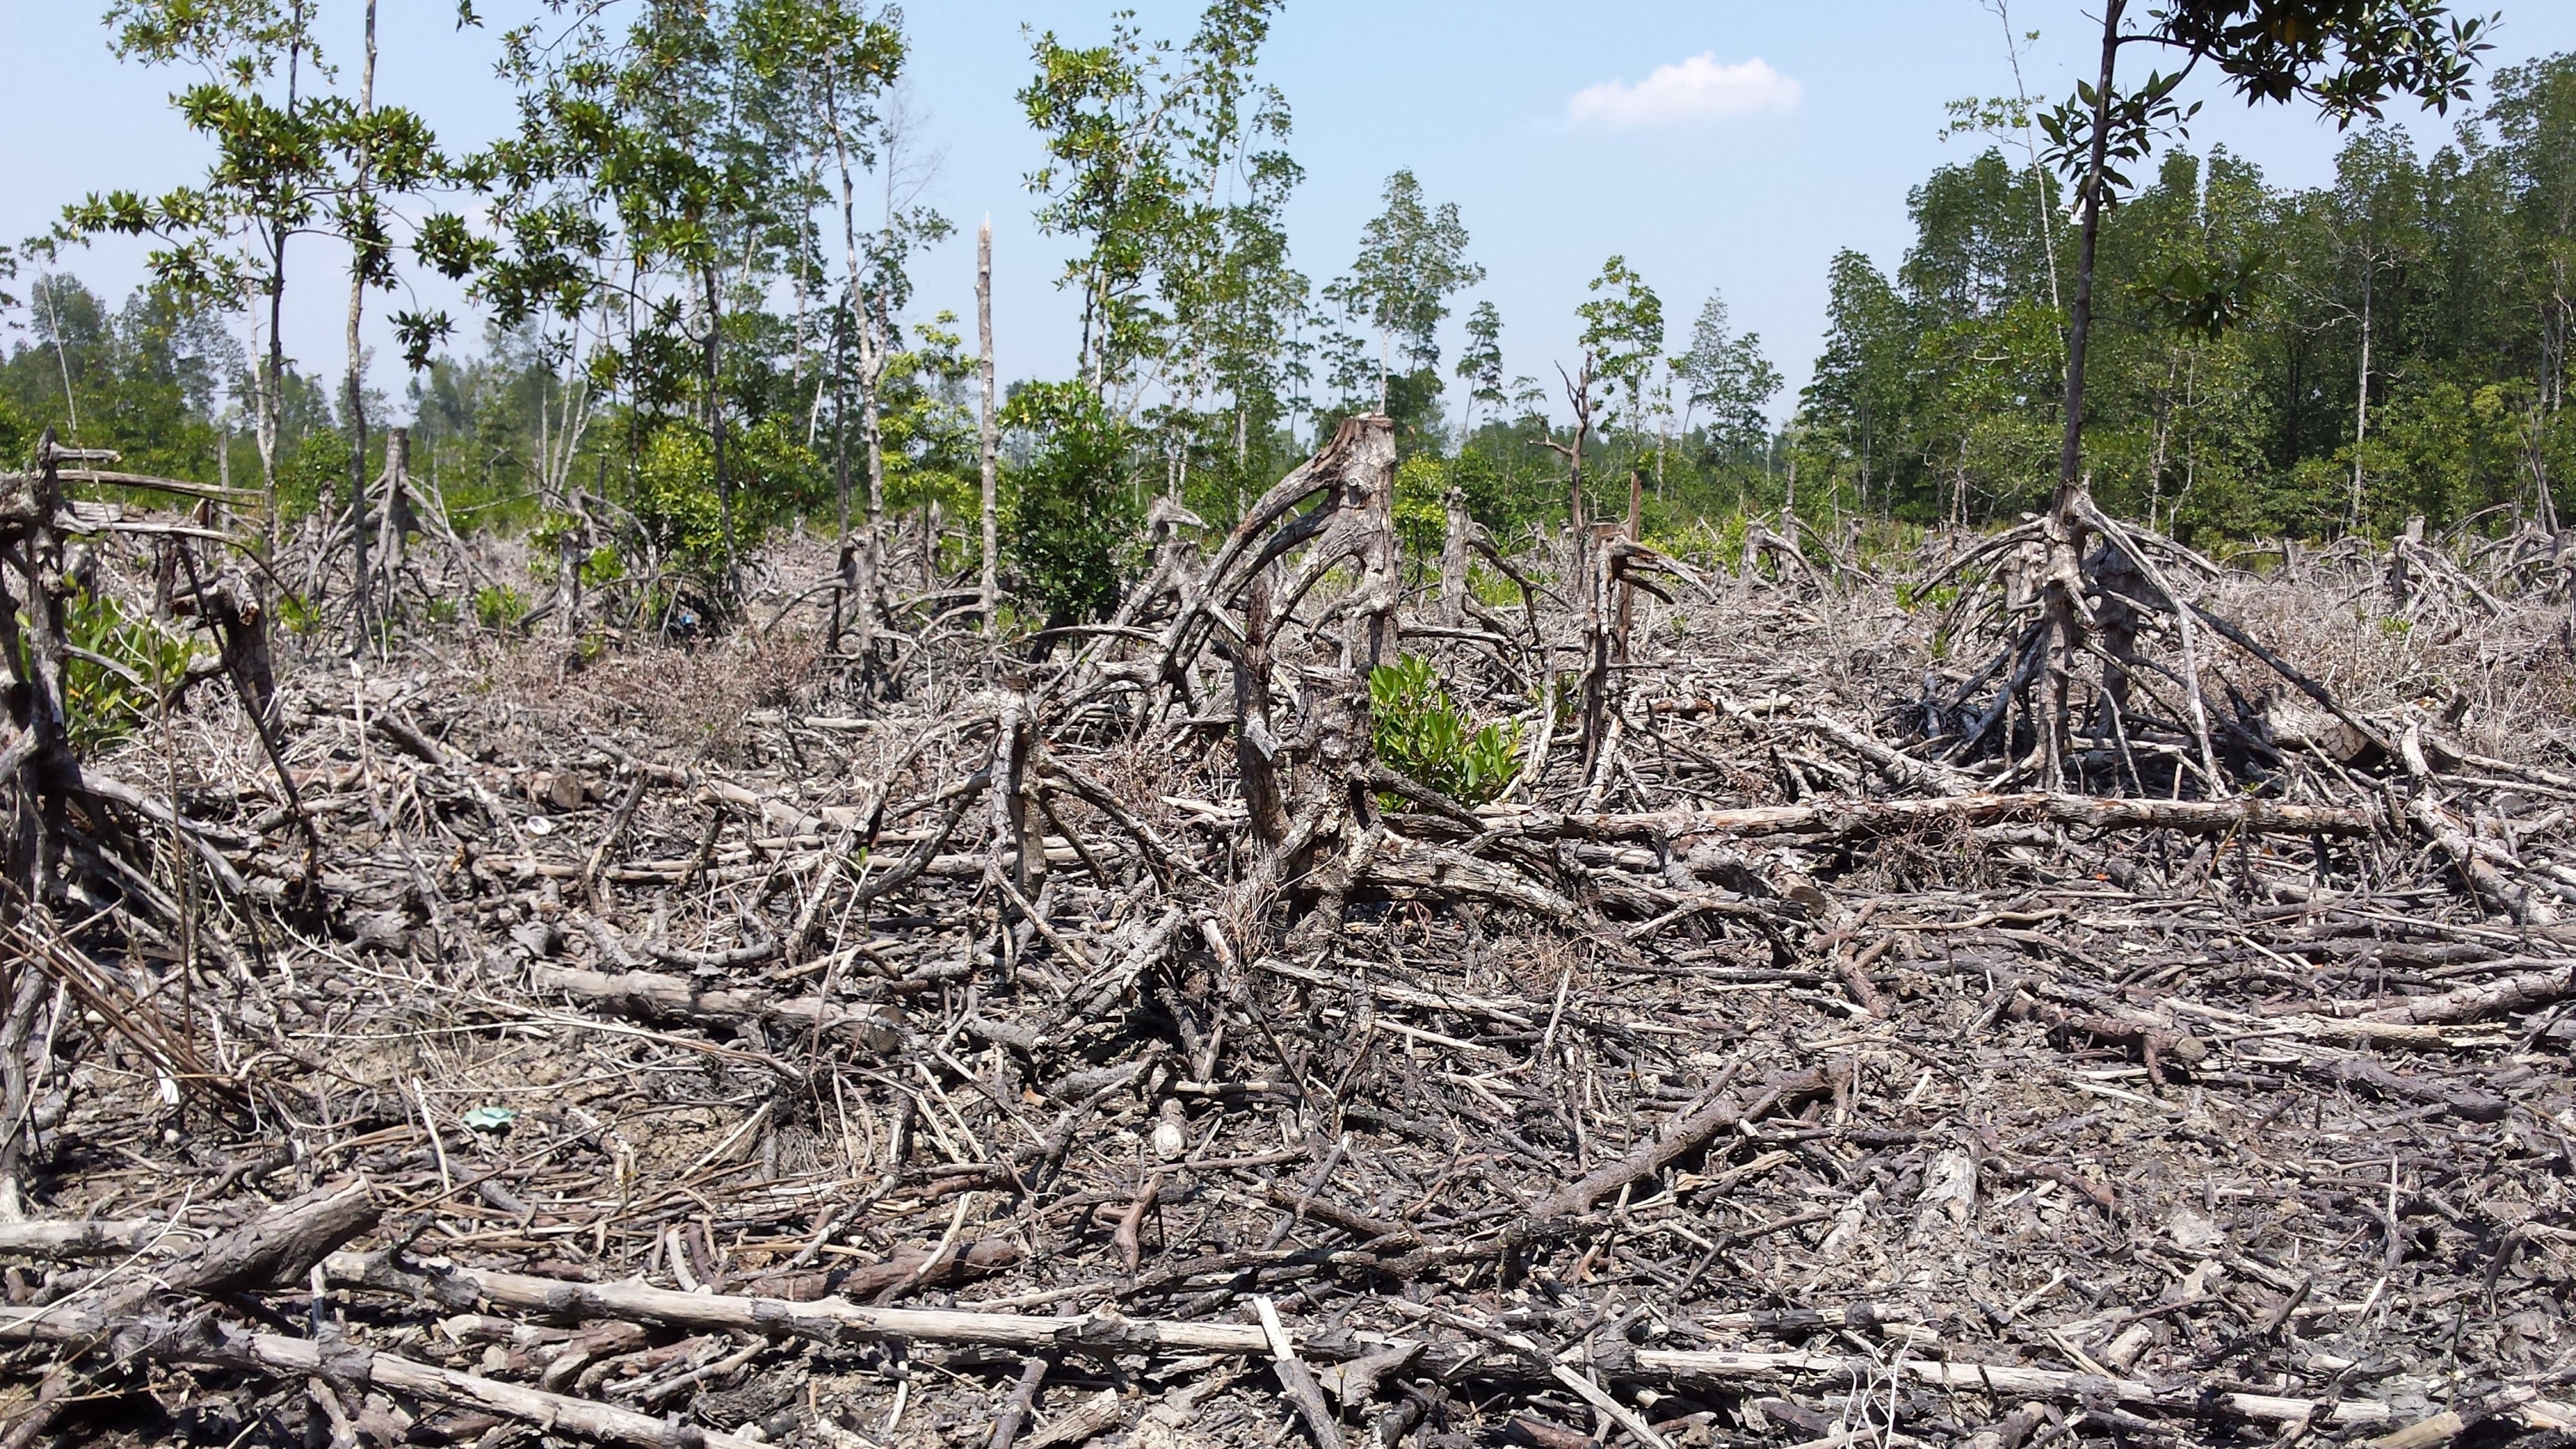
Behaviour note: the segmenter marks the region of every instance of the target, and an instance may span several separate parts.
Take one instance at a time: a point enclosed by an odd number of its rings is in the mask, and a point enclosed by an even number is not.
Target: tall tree
[[[365,291],[397,288],[396,240],[383,203],[387,196],[418,192],[450,175],[430,128],[415,111],[373,103],[375,5],[367,3],[358,92],[353,97],[321,89],[333,78],[315,39],[316,0],[114,0],[107,13],[118,55],[148,64],[194,67],[203,78],[173,98],[191,128],[213,139],[217,155],[203,183],[147,198],[126,190],[93,196],[65,210],[64,235],[118,233],[153,237],[160,243],[148,260],[156,281],[187,304],[232,307],[257,296],[264,304],[265,355],[252,387],[257,441],[272,530],[278,516],[277,473],[287,368],[282,335],[289,241],[300,235],[329,235],[351,248],[350,361],[343,404],[352,443],[350,503],[364,487],[363,358],[355,338]],[[419,222],[412,240],[423,261],[451,276],[461,276],[473,259],[456,217],[432,211]],[[417,367],[451,324],[443,314],[399,311],[391,318],[406,356]],[[366,618],[363,510],[356,512],[357,592],[353,625]]]
[[[1829,266],[1828,331],[1811,380],[1801,394],[1800,415],[1808,429],[1834,437],[1859,469],[1863,497],[1867,496],[1874,465],[1882,465],[1905,424],[1911,401],[1907,369],[1915,345],[1902,302],[1883,272],[1866,255],[1845,248]]]
[[[1485,279],[1484,267],[1465,260],[1469,237],[1456,203],[1427,204],[1420,183],[1409,168],[1390,175],[1382,194],[1384,209],[1364,226],[1358,255],[1350,272],[1325,288],[1324,295],[1342,308],[1346,316],[1378,334],[1378,409],[1388,410],[1391,364],[1399,344],[1413,371],[1429,370],[1438,363],[1437,329],[1448,313],[1448,297]]]
[[[868,655],[884,607],[886,471],[882,398],[890,358],[898,343],[895,320],[911,296],[910,259],[918,245],[945,237],[951,228],[937,213],[912,203],[920,180],[905,167],[906,121],[901,109],[877,104],[899,75],[907,50],[895,13],[873,14],[844,0],[749,0],[737,23],[742,53],[766,83],[758,116],[761,142],[803,159],[808,175],[829,168],[835,183],[843,269],[840,334],[856,340],[861,450],[866,481],[864,525],[854,540],[851,532],[846,428],[836,424],[835,473],[839,535],[855,570],[860,652]],[[872,166],[881,173],[882,203],[875,227],[862,232],[857,211],[857,177]]]
[[[2335,274],[2345,295],[2333,304],[2355,327],[2356,345],[2350,487],[2345,528],[2358,532],[2363,527],[2374,351],[2382,321],[2379,315],[2383,280],[2417,254],[2421,241],[2422,176],[2411,146],[2402,133],[2381,125],[2357,135],[2337,156],[2337,184],[2327,196],[2324,219],[2335,245]]]
[[[2442,0],[2171,0],[2132,27],[2129,0],[2103,0],[2098,75],[2047,114],[2042,123],[2060,169],[2076,179],[2079,220],[2076,288],[2069,319],[2058,487],[2049,515],[2050,552],[2045,610],[2050,725],[2043,732],[2047,779],[2061,779],[2069,716],[2069,675],[2083,638],[2076,562],[2085,555],[2083,436],[2086,362],[2094,311],[2095,270],[2104,211],[2130,182],[2123,169],[2143,159],[2161,137],[2178,133],[2198,108],[2174,99],[2182,79],[2206,61],[2249,103],[2307,101],[2340,124],[2379,116],[2392,98],[2408,95],[2437,110],[2466,97],[2476,55],[2485,48],[2482,21],[2452,17]],[[2142,44],[2179,57],[2179,67],[2122,90],[2118,68],[2122,48]]]
[[[1713,291],[1695,320],[1690,348],[1672,359],[1671,369],[1684,386],[1686,407],[1706,411],[1709,447],[1714,455],[1731,458],[1762,445],[1769,435],[1768,405],[1783,387],[1783,377],[1764,355],[1758,333],[1733,334],[1723,296]]]
[[[998,482],[999,421],[996,404],[996,378],[991,300],[993,247],[989,217],[978,227],[977,306],[979,349],[979,606],[982,628],[988,640],[998,638]]]
[[[2515,191],[2528,272],[2536,272],[2523,303],[2539,320],[2533,396],[2526,425],[2526,464],[2545,520],[2556,526],[2548,463],[2554,441],[2564,447],[2561,414],[2571,367],[2576,365],[2569,343],[2576,337],[2576,55],[2564,54],[2497,73],[2491,112],[2504,168]]]
[[[2008,0],[1981,0],[2003,28],[2008,60],[2016,86],[2012,97],[1966,98],[1945,104],[1950,117],[1941,137],[1967,133],[1983,134],[2021,149],[2033,186],[2028,214],[2035,218],[2034,234],[2047,260],[2050,306],[2063,308],[2056,256],[2055,209],[2047,182],[2034,107],[2020,65],[2025,50],[2040,39],[2040,31],[2015,32],[2010,16]]]
[[[1195,460],[1216,466],[1239,497],[1252,465],[1253,444],[1287,414],[1298,349],[1280,343],[1295,333],[1306,312],[1309,281],[1291,265],[1283,209],[1303,173],[1284,148],[1292,123],[1284,95],[1259,79],[1259,60],[1281,0],[1210,0],[1186,44],[1149,40],[1123,15],[1105,45],[1075,49],[1048,32],[1032,43],[1038,74],[1019,96],[1049,155],[1027,183],[1045,198],[1037,215],[1043,230],[1082,242],[1059,284],[1081,290],[1083,325],[1078,371],[1097,394],[1119,393],[1122,410],[1154,396],[1144,418],[1163,442],[1167,491],[1186,490]]]
[[[1171,48],[1168,42],[1148,42],[1129,17],[1121,17],[1102,46],[1069,48],[1050,30],[1031,42],[1038,75],[1017,96],[1031,124],[1044,138],[1048,161],[1027,177],[1028,187],[1046,198],[1037,215],[1043,232],[1080,238],[1085,248],[1068,266],[1058,285],[1078,287],[1083,301],[1078,370],[1097,396],[1138,358],[1150,353],[1162,319],[1150,304],[1157,249],[1186,193],[1174,115],[1183,97],[1165,75]]]
[[[1480,403],[1491,407],[1498,416],[1507,399],[1504,392],[1503,359],[1500,341],[1502,325],[1498,310],[1491,301],[1479,301],[1464,323],[1466,342],[1456,365],[1455,375],[1469,386],[1461,421],[1461,442],[1473,433],[1475,410]]]
[[[149,65],[187,67],[202,78],[171,98],[190,128],[213,141],[216,155],[203,182],[149,198],[127,190],[96,194],[65,211],[66,230],[77,235],[107,232],[153,237],[161,243],[147,259],[155,279],[181,295],[227,307],[258,296],[265,302],[265,350],[253,390],[254,424],[272,540],[278,516],[277,473],[286,365],[282,334],[289,241],[312,230],[333,186],[327,130],[309,87],[322,62],[312,31],[312,0],[228,0],[220,5],[177,0],[115,0],[107,12],[117,54]]]
[[[1625,433],[1632,461],[1643,422],[1643,390],[1663,352],[1666,328],[1660,298],[1621,255],[1612,255],[1588,286],[1591,296],[1576,309],[1584,325],[1579,341],[1596,360],[1598,375],[1625,394],[1626,404],[1614,414],[1615,425]]]
[[[543,315],[570,322],[597,307],[604,317],[592,373],[622,384],[637,412],[640,432],[630,440],[630,467],[641,457],[640,419],[686,401],[707,449],[717,513],[717,592],[729,594],[740,554],[726,349],[738,301],[756,309],[762,286],[805,241],[811,182],[799,150],[784,145],[762,124],[778,75],[759,66],[754,10],[693,0],[638,0],[622,28],[609,23],[606,7],[584,7],[557,32],[530,23],[505,35],[504,73],[521,87],[517,128],[470,164],[473,178],[493,191],[493,241],[476,285],[505,326]]]

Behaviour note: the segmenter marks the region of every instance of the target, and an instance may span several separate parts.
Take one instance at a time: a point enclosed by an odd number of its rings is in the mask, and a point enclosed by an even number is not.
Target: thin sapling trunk
[[[365,476],[368,436],[363,391],[362,313],[368,269],[362,238],[352,236],[351,289],[346,316],[347,363],[345,393],[351,438],[348,478],[348,498],[352,537],[353,592],[349,650],[354,657],[368,649],[371,636],[367,481]],[[372,94],[377,58],[377,4],[369,0],[364,11],[364,45],[358,102],[360,132],[353,177],[357,215],[367,218],[373,205],[370,187],[371,147],[366,128],[372,113]]]
[[[980,503],[981,547],[979,601],[983,630],[989,640],[997,635],[997,568],[998,546],[997,494],[998,419],[996,409],[996,384],[991,297],[992,273],[992,232],[988,217],[979,228],[977,294],[980,358]]]

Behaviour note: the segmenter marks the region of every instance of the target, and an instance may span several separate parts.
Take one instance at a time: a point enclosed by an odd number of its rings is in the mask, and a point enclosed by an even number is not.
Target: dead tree
[[[1360,571],[1356,584],[1334,609],[1350,616],[1362,635],[1353,656],[1363,654],[1371,666],[1384,661],[1396,645],[1396,610],[1401,590],[1400,553],[1392,515],[1395,444],[1393,419],[1378,413],[1347,418],[1326,446],[1271,488],[1246,513],[1211,562],[1200,586],[1163,635],[1158,676],[1167,687],[1185,688],[1188,670],[1215,630],[1242,636],[1228,611],[1252,577],[1300,547],[1311,544],[1293,581],[1273,601],[1278,618],[1288,618],[1305,595],[1335,567],[1352,562]]]
[[[114,455],[57,448],[49,428],[37,444],[34,472],[0,476],[0,665],[6,668],[6,717],[0,720],[0,875],[24,906],[44,897],[63,847],[68,800],[79,782],[79,764],[71,748],[64,676],[69,655],[65,615],[63,500],[59,467],[62,461],[114,461]]]

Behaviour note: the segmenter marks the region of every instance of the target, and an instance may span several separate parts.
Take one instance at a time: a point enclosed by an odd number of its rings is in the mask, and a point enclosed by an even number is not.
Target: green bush
[[[75,590],[66,598],[65,634],[74,652],[66,662],[64,684],[67,725],[75,746],[90,747],[120,739],[131,733],[183,681],[198,649],[194,640],[145,618],[130,616],[109,596]]]
[[[569,514],[550,510],[541,514],[527,536],[528,547],[527,563],[531,577],[550,584],[559,581],[563,543],[581,527],[580,520]],[[611,543],[599,543],[576,562],[577,581],[584,590],[594,591],[623,580],[626,576],[625,559]]]
[[[507,632],[515,629],[528,610],[527,602],[519,592],[505,585],[494,584],[478,588],[473,595],[473,605],[476,622],[484,629],[494,632]]]
[[[644,450],[634,514],[644,537],[679,569],[704,585],[720,584],[726,565],[723,505],[715,485],[712,452],[705,438],[685,426],[667,426],[653,433]],[[746,529],[747,520],[736,513],[735,541],[738,554],[756,547],[759,537]]]
[[[350,454],[348,441],[335,433],[314,433],[283,450],[277,471],[278,506],[282,523],[290,525],[319,511],[327,500],[336,502],[344,519]]]
[[[1475,726],[1463,706],[1443,687],[1427,659],[1407,653],[1395,663],[1371,670],[1369,688],[1375,750],[1385,765],[1457,801],[1473,806],[1497,798],[1518,771],[1519,724]]]
[[[1463,490],[1470,514],[1507,546],[1533,527],[1553,527],[1564,520],[1564,504],[1559,477],[1552,468],[1507,468],[1484,446],[1465,449],[1446,464],[1447,481]]]
[[[300,594],[282,592],[271,606],[272,615],[288,632],[300,638],[311,635],[322,624],[322,616],[318,608]]]
[[[1019,593],[1042,609],[1050,627],[1102,617],[1114,608],[1141,531],[1141,512],[1128,476],[1130,430],[1079,384],[1039,384],[1018,389],[1003,412],[1004,425],[1032,436],[1036,445],[1027,463],[1011,471],[1004,543],[1006,560],[1017,579]]]
[[[1448,484],[1448,468],[1438,457],[1420,453],[1401,462],[1395,474],[1392,513],[1404,553],[1419,559],[1436,558],[1443,549],[1447,528],[1445,495]]]

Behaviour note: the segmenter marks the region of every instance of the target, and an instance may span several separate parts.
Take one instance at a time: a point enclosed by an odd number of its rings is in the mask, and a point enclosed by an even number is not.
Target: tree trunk
[[[850,536],[849,481],[845,421],[836,418],[836,474],[839,497],[837,540],[843,591],[855,603],[860,655],[867,656],[873,652],[875,574],[869,549],[854,542]],[[847,137],[839,114],[837,93],[827,87],[824,98],[839,173],[847,281],[848,326],[860,339],[863,382],[868,350],[861,311],[863,300],[855,222],[855,193]],[[838,648],[841,620],[836,616],[832,647]],[[844,391],[839,408],[845,419],[848,405]]]
[[[2372,308],[2374,287],[2375,258],[2366,257],[2363,272],[2363,293],[2360,317],[2360,344],[2356,407],[2356,426],[2351,493],[2347,525],[2348,532],[2358,533],[2362,526],[2365,483],[2362,450],[2366,440],[2368,409],[2368,390],[2371,374],[2373,330]]]
[[[979,583],[979,604],[984,632],[989,640],[997,635],[998,551],[997,485],[998,422],[991,298],[992,258],[992,232],[988,217],[979,229],[978,248],[977,296],[980,355],[980,497],[981,553]]]
[[[1465,620],[1475,522],[1470,515],[1464,490],[1453,484],[1444,493],[1445,529],[1440,569],[1441,620],[1445,627],[1460,628]]]
[[[723,403],[721,395],[721,317],[720,280],[712,258],[701,266],[707,332],[703,350],[703,362],[707,415],[714,476],[719,502],[724,564],[723,589],[729,595],[733,590],[737,560],[737,545],[731,483],[726,454]]]
[[[379,516],[384,531],[375,551],[376,568],[386,582],[386,597],[391,598],[395,577],[402,564],[406,535],[411,531],[414,515],[410,500],[409,471],[409,428],[393,427],[387,431],[383,478],[384,488]],[[578,560],[581,555],[577,550],[568,563],[568,586],[573,590],[574,604],[571,612],[578,613]],[[579,548],[572,533],[567,532],[568,547]]]
[[[865,293],[854,290],[861,355],[859,382],[862,454],[866,475],[866,520],[857,555],[858,571],[857,604],[859,651],[865,656],[873,653],[875,626],[880,616],[884,569],[884,479],[879,391],[886,364],[886,337]]]
[[[58,522],[62,500],[54,433],[48,426],[37,443],[34,473],[9,482],[24,485],[23,491],[0,490],[0,688],[12,697],[12,708],[0,714],[0,866],[24,900],[46,900],[69,822],[68,795],[80,783],[77,757],[71,746],[65,681],[69,652],[64,604],[63,541]],[[7,574],[14,567],[25,596],[14,598]],[[23,721],[18,731],[11,731],[11,714]]]
[[[1256,571],[1245,589],[1244,637],[1235,653],[1233,675],[1236,717],[1236,753],[1248,818],[1257,840],[1275,848],[1288,834],[1289,820],[1281,789],[1277,758],[1282,743],[1273,734],[1270,721],[1272,590],[1267,569]]]
[[[1593,354],[1588,348],[1584,353],[1577,381],[1568,390],[1577,425],[1571,449],[1566,449],[1570,466],[1569,495],[1569,545],[1571,554],[1569,574],[1579,590],[1588,586],[1584,573],[1590,551],[1586,533],[1588,524],[1584,499],[1583,450],[1590,431],[1592,402],[1589,390],[1593,377]]]
[[[2081,453],[2085,375],[2108,142],[2108,112],[2125,0],[2105,0],[2101,52],[2084,189],[2076,290],[2070,317],[2060,478],[2045,526],[2047,541],[2044,614],[2048,713],[2040,728],[2048,785],[2059,785],[2068,744],[2071,676],[2074,656],[2081,647],[2081,570],[2086,533],[2081,511],[2084,484]]]
[[[353,591],[349,651],[354,656],[365,652],[371,640],[367,478],[366,463],[368,433],[363,394],[363,352],[360,332],[367,270],[357,237],[352,237],[351,285],[346,320],[347,363],[345,393],[351,439],[348,498],[352,536]],[[372,93],[377,57],[377,4],[369,0],[364,10],[364,45],[357,112],[362,128],[372,113]],[[363,219],[371,209],[369,148],[362,138],[353,164],[357,211]]]
[[[1623,661],[1628,657],[1633,608],[1634,584],[1623,578],[1618,584],[1615,650],[1618,658]],[[1643,480],[1642,471],[1632,467],[1630,494],[1625,536],[1633,543],[1641,540]]]
[[[269,230],[270,270],[267,278],[268,328],[264,383],[261,387],[255,424],[265,492],[267,553],[273,557],[280,539],[280,500],[278,494],[277,459],[283,424],[282,381],[284,364],[281,327],[288,225],[283,217],[274,213],[265,219]],[[290,127],[297,117],[304,6],[299,0],[293,11],[294,33],[289,46],[288,82],[285,112]]]
[[[839,652],[845,619],[846,600],[854,593],[855,551],[850,542],[850,479],[847,434],[848,399],[846,346],[852,320],[845,311],[836,328],[834,366],[835,407],[834,466],[837,505],[835,543],[838,554],[838,576],[827,648],[834,653]]]

